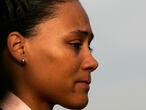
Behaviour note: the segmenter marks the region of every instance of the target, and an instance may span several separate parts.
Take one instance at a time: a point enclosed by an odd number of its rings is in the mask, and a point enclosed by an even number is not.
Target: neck
[[[33,90],[29,88],[25,88],[27,87],[21,85],[21,87],[22,88],[16,89],[12,92],[17,96],[26,104],[32,109],[30,110],[52,110],[54,105],[52,104],[50,104],[43,98]]]

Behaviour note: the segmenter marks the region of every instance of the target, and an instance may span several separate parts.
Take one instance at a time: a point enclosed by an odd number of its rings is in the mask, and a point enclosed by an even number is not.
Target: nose
[[[91,53],[89,55],[85,57],[81,65],[81,68],[84,70],[88,70],[90,72],[94,71],[98,66],[98,62],[97,61],[93,56]]]

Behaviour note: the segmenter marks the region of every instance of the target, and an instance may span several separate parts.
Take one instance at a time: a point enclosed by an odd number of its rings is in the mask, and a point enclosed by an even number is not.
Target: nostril
[[[97,60],[94,59],[93,63],[92,61],[92,67],[91,72],[97,69],[98,65],[98,64]]]
[[[91,72],[95,70],[98,66],[98,64],[97,60],[92,57],[89,57],[87,58],[83,61],[81,67],[82,65],[82,69],[87,70]]]
[[[97,60],[96,59],[96,63],[95,66],[96,64],[95,68],[96,70],[99,66],[99,64]]]

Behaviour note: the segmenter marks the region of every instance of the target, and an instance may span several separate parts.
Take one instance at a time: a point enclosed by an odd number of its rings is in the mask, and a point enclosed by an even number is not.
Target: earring
[[[22,65],[23,64],[25,63],[25,59],[23,57],[21,60]]]

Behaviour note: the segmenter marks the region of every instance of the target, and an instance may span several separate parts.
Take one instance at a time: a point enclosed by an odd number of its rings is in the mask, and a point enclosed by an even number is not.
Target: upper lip
[[[81,81],[77,81],[77,82],[89,84],[91,83],[91,80],[79,80]]]
[[[91,77],[90,73],[85,73],[81,75],[80,75],[76,81],[80,83],[84,83],[89,84],[91,83]]]

